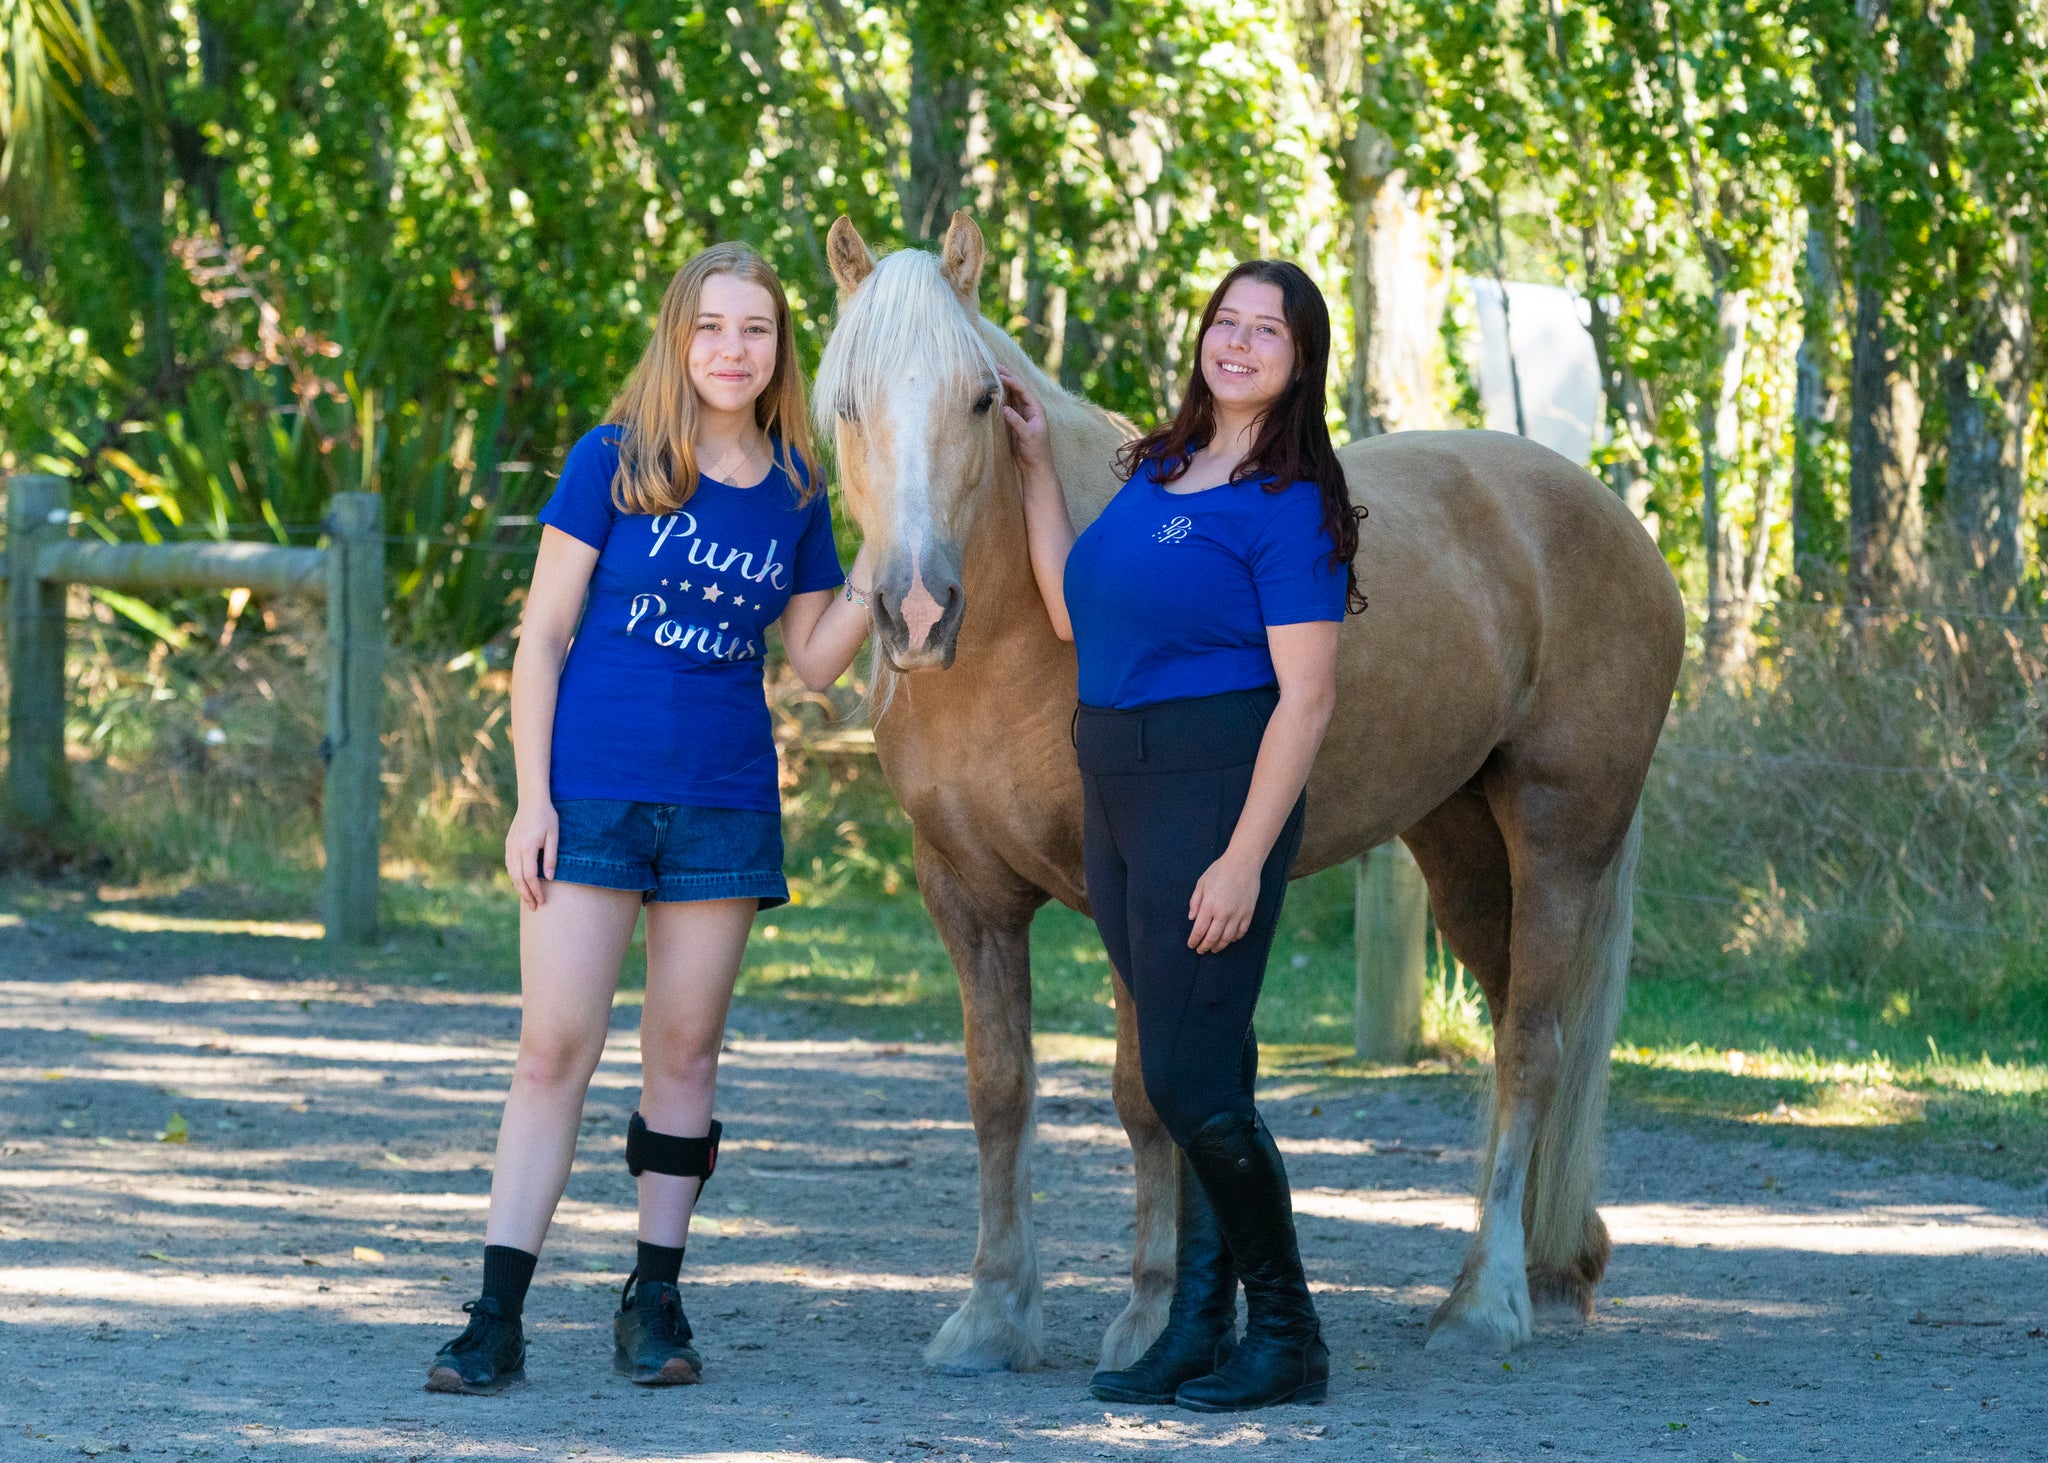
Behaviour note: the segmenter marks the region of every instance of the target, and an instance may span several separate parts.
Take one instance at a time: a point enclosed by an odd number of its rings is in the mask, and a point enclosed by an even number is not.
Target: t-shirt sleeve
[[[1345,617],[1347,578],[1342,565],[1331,567],[1333,544],[1323,526],[1321,496],[1312,484],[1298,483],[1284,493],[1251,552],[1251,567],[1263,623],[1268,627],[1314,621],[1340,621]]]
[[[540,522],[558,529],[602,552],[618,514],[612,499],[612,485],[618,462],[617,442],[611,433],[601,428],[584,435],[571,450],[551,498],[538,515]]]
[[[829,495],[821,489],[807,506],[805,523],[795,548],[792,595],[838,588],[844,579],[833,534]]]

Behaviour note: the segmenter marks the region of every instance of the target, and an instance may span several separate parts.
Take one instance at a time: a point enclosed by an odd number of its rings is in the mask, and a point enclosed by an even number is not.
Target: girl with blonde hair
[[[865,550],[848,581],[838,565],[828,500],[815,476],[802,379],[784,290],[765,260],[742,244],[718,244],[688,261],[667,289],[648,348],[601,425],[574,445],[549,504],[514,661],[511,715],[519,797],[506,842],[506,865],[521,902],[522,1024],[518,1056],[502,1119],[478,1299],[467,1304],[469,1326],[433,1358],[428,1389],[491,1393],[524,1374],[523,1299],[572,1162],[587,1087],[603,1050],[619,969],[644,905],[648,972],[640,1030],[643,1091],[627,1132],[626,1161],[639,1186],[638,1252],[615,1319],[614,1367],[642,1386],[697,1382],[702,1368],[677,1288],[692,1206],[715,1167],[721,1126],[712,1116],[718,1057],[731,995],[755,911],[786,902],[775,756],[761,673],[767,626],[779,621],[787,661],[809,687],[823,691],[845,671],[867,632]]]

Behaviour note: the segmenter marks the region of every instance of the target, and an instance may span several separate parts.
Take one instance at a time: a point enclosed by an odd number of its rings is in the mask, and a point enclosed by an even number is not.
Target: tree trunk
[[[1347,153],[1351,241],[1349,290],[1353,321],[1353,352],[1345,390],[1346,424],[1353,440],[1382,434],[1386,429],[1378,412],[1372,377],[1379,299],[1376,277],[1376,205],[1391,171],[1392,147],[1382,130],[1361,119]],[[1368,71],[1368,85],[1373,85],[1373,71]]]
[[[1748,659],[1756,600],[1750,585],[1750,555],[1744,554],[1742,534],[1726,503],[1729,471],[1740,448],[1740,390],[1746,363],[1750,303],[1747,291],[1716,288],[1715,394],[1701,399],[1698,424],[1701,456],[1702,530],[1707,561],[1708,603],[1703,633],[1703,654],[1709,673],[1722,677]],[[1766,501],[1761,487],[1756,496],[1755,543],[1767,533]]]
[[[910,85],[907,110],[909,148],[901,201],[904,231],[911,240],[936,242],[942,237],[954,209],[960,205],[966,170],[966,153],[973,79],[957,18],[946,5],[920,4],[909,15]]]
[[[1604,290],[1609,268],[1606,251],[1594,228],[1581,229],[1579,242],[1585,275],[1588,324],[1601,383],[1604,419],[1622,447],[1610,464],[1610,485],[1639,519],[1646,516],[1651,480],[1643,466],[1655,441],[1654,416],[1647,391],[1622,354],[1610,308],[1611,296]],[[1566,245],[1559,239],[1560,254]]]
[[[1886,600],[1919,587],[1923,577],[1924,521],[1919,489],[1921,404],[1918,392],[1895,358],[1888,319],[1889,250],[1882,215],[1866,190],[1859,190],[1855,206],[1855,317],[1851,368],[1849,585],[1851,596],[1866,603]],[[1866,159],[1877,153],[1876,76],[1866,71],[1857,80],[1855,119],[1858,140]],[[1858,16],[1867,30],[1874,30],[1889,0],[1858,0]]]
[[[1442,263],[1439,222],[1414,191],[1405,186],[1390,138],[1369,119],[1379,101],[1388,47],[1376,32],[1386,19],[1370,4],[1362,12],[1358,64],[1360,116],[1345,144],[1344,194],[1349,207],[1349,291],[1353,322],[1353,345],[1344,398],[1347,427],[1353,440],[1393,431],[1427,429],[1443,425],[1437,386],[1441,351],[1440,327],[1449,292],[1449,276]],[[1326,55],[1318,75],[1325,83],[1325,97],[1333,96],[1336,68]]]
[[[1960,349],[1945,362],[1944,381],[1948,421],[1946,498],[1950,526],[1964,562],[1959,591],[1990,608],[2009,609],[2019,595],[2022,573],[2023,458],[2032,382],[2030,301],[2031,253],[2025,237],[2010,233],[1995,241],[1958,313],[1963,326]]]
[[[1829,232],[1813,220],[1816,205],[1810,204],[1805,243],[1803,332],[1797,355],[1794,409],[1794,450],[1791,504],[1794,578],[1800,578],[1821,567],[1814,560],[1819,550],[1814,530],[1823,515],[1833,519],[1826,492],[1825,447],[1836,404],[1827,384],[1838,284]]]

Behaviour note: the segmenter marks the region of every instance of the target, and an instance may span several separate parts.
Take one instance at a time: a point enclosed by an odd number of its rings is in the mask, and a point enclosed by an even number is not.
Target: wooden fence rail
[[[315,549],[237,543],[109,544],[70,539],[70,485],[51,475],[18,475],[9,480],[6,570],[6,636],[9,676],[7,792],[13,820],[29,830],[54,830],[71,816],[69,775],[64,756],[66,586],[75,582],[125,590],[208,590],[238,588],[325,601],[328,661],[323,820],[325,859],[320,911],[329,939],[367,943],[377,932],[381,775],[380,737],[384,648],[382,499],[370,494],[335,494],[326,523],[327,547]]]
[[[6,562],[6,642],[10,676],[8,796],[16,822],[33,829],[55,828],[70,816],[69,777],[64,755],[66,584],[81,583],[125,590],[210,590],[240,588],[325,602],[329,672],[326,716],[323,836],[326,860],[320,908],[329,938],[360,942],[373,940],[377,926],[382,673],[384,659],[382,501],[377,495],[336,494],[331,501],[326,548],[292,548],[243,543],[109,544],[71,539],[69,486],[56,476],[22,475],[9,480]],[[1362,1058],[1388,1062],[1405,1060],[1419,1042],[1426,975],[1427,890],[1411,855],[1397,840],[1374,851],[1357,864],[1355,1040]]]

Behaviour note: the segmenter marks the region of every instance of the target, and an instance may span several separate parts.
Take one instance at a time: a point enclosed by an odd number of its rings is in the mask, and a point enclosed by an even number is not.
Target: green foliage
[[[1563,276],[1587,301],[1606,394],[1605,471],[1651,511],[1673,565],[1701,575],[1724,545],[1739,558],[1758,542],[1776,577],[1793,570],[1788,519],[1796,519],[1813,583],[1836,582],[1847,547],[1847,365],[1855,305],[1846,288],[1852,265],[1871,281],[1904,348],[1903,371],[1927,401],[1928,499],[1939,502],[1947,422],[1936,386],[1944,369],[1961,369],[1989,282],[2006,277],[2030,303],[2035,354],[2048,339],[2048,169],[2042,165],[2048,14],[2024,0],[1958,6],[1914,0],[1872,5],[1681,0],[1651,6],[1616,0],[1509,5],[1486,0],[1389,0],[1368,10],[1368,43],[1390,58],[1389,84],[1365,102],[1367,117],[1394,139],[1412,179],[1451,211],[1464,268],[1492,274],[1508,241],[1524,241],[1516,277]],[[1809,431],[1794,442],[1795,357],[1802,340],[1818,374]],[[1747,325],[1730,341],[1721,304],[1739,295]],[[1711,453],[1720,477],[1708,502],[1701,479]],[[1797,506],[1790,504],[1793,461],[1799,462]]]
[[[1185,339],[1208,283],[1238,256],[1264,247],[1307,256],[1333,239],[1301,206],[1321,172],[1284,26],[1236,0],[1036,7],[750,3],[732,8],[631,0],[600,7],[549,0],[388,0],[349,6],[137,0],[100,12],[106,54],[132,86],[76,79],[77,108],[40,113],[69,206],[34,230],[17,202],[1,223],[0,317],[12,344],[0,380],[0,468],[35,464],[79,476],[83,511],[102,532],[307,540],[334,490],[374,489],[386,496],[398,624],[423,643],[480,646],[506,630],[527,562],[514,552],[458,552],[451,540],[530,549],[530,520],[567,445],[597,421],[644,343],[646,326],[675,267],[712,239],[741,238],[761,248],[787,280],[807,353],[821,340],[834,299],[821,241],[833,217],[847,212],[879,248],[934,237],[956,205],[976,211],[994,250],[983,302],[1080,390],[1144,419],[1172,398],[1186,369]]]

